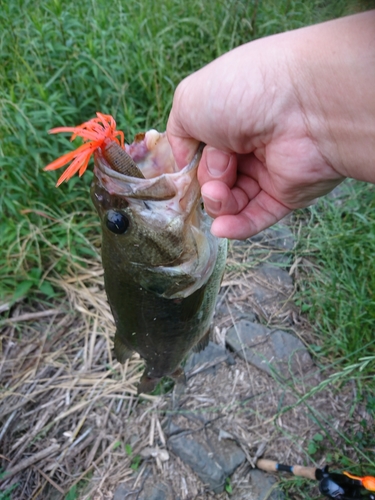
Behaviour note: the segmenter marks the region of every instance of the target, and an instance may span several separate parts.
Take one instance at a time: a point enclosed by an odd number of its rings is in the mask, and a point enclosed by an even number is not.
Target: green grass
[[[338,399],[342,387],[350,385],[353,389],[352,413],[360,404],[374,420],[375,416],[375,336],[374,332],[375,316],[375,186],[347,180],[341,189],[342,196],[335,200],[327,198],[320,200],[316,206],[301,213],[302,231],[297,250],[298,256],[303,258],[299,283],[298,302],[314,329],[316,344],[311,346],[322,369],[322,375],[329,373],[312,392],[320,391],[329,383],[336,387]],[[360,423],[361,430],[352,431],[350,427],[341,434],[342,440],[356,455],[362,469],[343,453],[331,450],[326,440],[324,450],[318,442],[310,443],[310,456],[326,456],[327,460],[363,474],[375,474],[375,464],[371,450],[375,445],[372,423],[363,419]],[[308,395],[302,399],[308,401]]]
[[[312,264],[302,284],[299,297],[302,307],[307,313],[317,332],[325,335],[319,343],[324,345],[324,354],[332,359],[345,358],[352,363],[360,357],[375,353],[375,338],[374,334],[375,310],[375,186],[352,182],[348,182],[343,189],[343,197],[335,202],[329,199],[321,200],[317,205],[309,210],[309,219],[303,227],[303,235],[298,252]],[[319,352],[322,346],[316,346],[315,350]]]

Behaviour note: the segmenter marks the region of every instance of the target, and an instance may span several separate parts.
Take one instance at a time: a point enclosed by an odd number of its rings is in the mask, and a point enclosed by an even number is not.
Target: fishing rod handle
[[[256,462],[256,466],[260,469],[269,472],[275,472],[284,471],[292,473],[296,476],[303,477],[309,479],[316,480],[316,469],[312,467],[307,467],[296,465],[292,466],[280,464],[275,461],[264,459],[260,459]]]

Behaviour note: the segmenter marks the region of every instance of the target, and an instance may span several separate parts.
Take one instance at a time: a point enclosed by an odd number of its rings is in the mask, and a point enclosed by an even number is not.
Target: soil
[[[310,346],[318,342],[293,300],[299,271],[303,262],[294,249],[294,238],[287,225],[283,224],[248,241],[232,243],[213,325],[213,342],[222,349],[188,364],[186,389],[179,394],[170,390],[172,385],[167,381],[159,386],[159,395],[137,395],[137,384],[142,372],[142,360],[136,355],[122,366],[112,357],[114,325],[103,287],[103,274],[99,259],[88,270],[77,267],[57,282],[65,293],[64,298],[52,305],[22,301],[13,306],[2,328],[0,415],[0,465],[6,472],[0,476],[0,489],[14,499],[88,499],[143,500],[258,499],[281,494],[274,475],[262,473],[263,483],[254,467],[259,456],[283,463],[320,466],[333,459],[332,450],[345,450],[346,455],[358,459],[344,437],[345,430],[354,435],[363,419],[370,419],[364,408],[357,404],[354,386],[337,387],[326,379],[332,373],[312,357]],[[242,321],[263,325],[267,339],[267,332],[282,331],[298,338],[310,353],[308,362],[300,362],[295,358],[285,360],[287,369],[280,375],[272,358],[267,360],[268,370],[260,369],[239,352],[228,349],[226,335]],[[311,482],[305,487],[316,495],[316,486]],[[209,466],[212,473],[203,475]]]

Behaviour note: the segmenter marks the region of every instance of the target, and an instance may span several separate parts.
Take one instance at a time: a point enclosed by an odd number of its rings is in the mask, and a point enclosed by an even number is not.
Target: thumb
[[[167,134],[168,140],[170,144],[174,158],[179,169],[180,170],[190,163],[190,162],[197,151],[200,142],[190,137],[179,137],[172,134],[167,127]]]
[[[197,91],[197,87],[194,83],[194,74],[188,77],[179,84],[174,95],[173,102],[167,125],[167,136],[178,168],[181,169],[187,165],[192,159],[197,150],[200,143],[205,142],[200,136],[197,126],[198,117],[201,107],[197,99],[200,95]]]
[[[177,165],[180,170],[186,166],[192,159],[197,150],[200,143],[197,139],[195,139],[188,134],[180,123],[176,116],[177,115],[172,108],[172,111],[169,117],[167,125],[167,135],[172,151],[175,160]]]

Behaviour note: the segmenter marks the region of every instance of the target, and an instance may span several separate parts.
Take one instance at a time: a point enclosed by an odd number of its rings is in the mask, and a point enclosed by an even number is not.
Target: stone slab
[[[287,332],[280,330],[272,330],[264,326],[257,323],[241,320],[227,332],[226,343],[241,357],[258,368],[269,374],[275,373],[286,379],[292,376],[308,372],[313,366],[313,362],[311,357],[303,343],[295,336]]]

